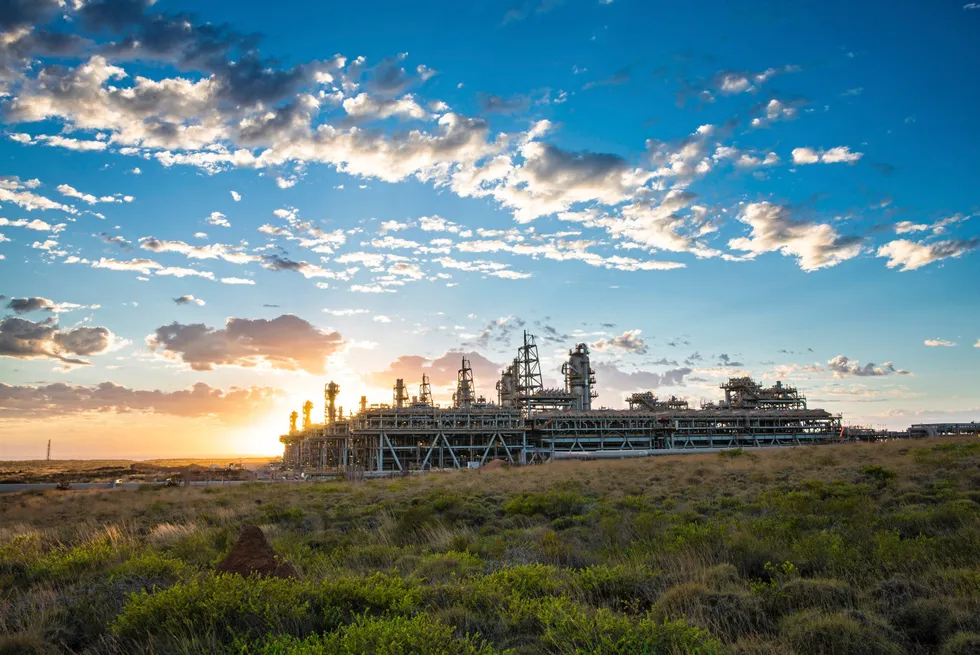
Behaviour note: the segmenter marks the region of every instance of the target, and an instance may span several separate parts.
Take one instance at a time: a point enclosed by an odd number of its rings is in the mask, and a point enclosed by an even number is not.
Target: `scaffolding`
[[[805,445],[849,440],[840,416],[821,409],[808,409],[805,397],[794,387],[778,382],[767,388],[748,377],[732,378],[722,386],[724,400],[691,408],[687,401],[673,396],[662,399],[649,390],[628,396],[629,410],[592,409],[596,383],[586,344],[576,345],[563,368],[565,389],[546,388],[534,336],[525,333],[517,356],[496,382],[497,403],[488,403],[478,394],[469,360],[462,356],[452,407],[436,407],[428,377],[423,374],[418,395],[410,403],[404,379],[398,379],[393,388],[393,405],[369,405],[362,395],[359,410],[349,418],[333,409],[340,387],[331,381],[324,389],[325,415],[324,424],[308,424],[311,402],[303,406],[303,429],[296,429],[297,412],[290,414],[290,432],[282,436],[284,463],[312,475],[384,475],[443,468],[479,467],[494,458],[520,466],[570,456],[619,456],[718,449]],[[977,424],[945,424],[941,426],[916,426],[924,433],[970,432]]]

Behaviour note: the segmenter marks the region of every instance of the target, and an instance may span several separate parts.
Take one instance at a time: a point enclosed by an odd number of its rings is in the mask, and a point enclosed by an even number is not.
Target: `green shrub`
[[[492,655],[497,652],[490,646],[470,635],[459,637],[454,636],[452,627],[433,620],[425,614],[419,614],[412,618],[360,616],[352,623],[331,634],[310,636],[304,639],[284,635],[271,637],[258,645],[238,644],[240,652],[257,655],[358,655],[364,653],[384,653],[388,655]]]
[[[504,514],[531,516],[542,515],[552,519],[584,513],[588,500],[579,493],[572,491],[549,491],[544,493],[538,492],[521,493],[514,496],[503,505]]]
[[[171,584],[178,581],[188,569],[187,565],[182,561],[167,557],[155,551],[148,551],[135,556],[113,567],[109,572],[109,581],[144,581],[151,583]]]
[[[663,572],[640,565],[619,565],[615,566],[601,565],[594,565],[571,573],[570,587],[577,590],[583,600],[590,604],[600,606],[604,605],[619,609],[649,609],[663,587]]]
[[[798,652],[813,655],[896,655],[902,652],[900,648],[888,638],[887,634],[874,622],[861,615],[844,612],[826,613],[814,609],[785,617],[780,623],[780,632],[784,640]]]
[[[859,471],[865,476],[876,482],[880,487],[884,487],[897,477],[897,473],[884,467],[877,465],[865,465],[860,467]]]
[[[112,632],[125,639],[138,643],[147,637],[165,639],[198,634],[215,634],[220,639],[232,640],[238,635],[257,637],[269,632],[292,633],[313,628],[330,629],[339,624],[339,615],[320,607],[316,613],[311,608],[312,595],[307,585],[292,579],[262,578],[257,577],[245,578],[232,574],[208,576],[189,581],[155,593],[142,592],[131,596],[120,614],[112,624]]]
[[[537,611],[537,618],[545,628],[540,641],[552,651],[560,653],[575,653],[595,655],[644,653],[649,654],[664,654],[695,653],[707,655],[723,652],[721,643],[707,632],[682,620],[666,621],[650,616],[631,618],[602,608],[591,614],[582,606],[550,598],[541,601]]]

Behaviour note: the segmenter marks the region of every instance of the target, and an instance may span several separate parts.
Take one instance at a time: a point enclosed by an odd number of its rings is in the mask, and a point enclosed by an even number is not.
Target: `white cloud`
[[[245,278],[229,277],[219,279],[221,283],[233,285],[254,285],[256,284],[253,280]]]
[[[845,146],[838,146],[825,151],[821,151],[808,147],[795,148],[792,152],[793,162],[801,165],[820,163],[855,163],[863,157],[863,153],[850,151],[849,147]]]
[[[901,370],[895,368],[892,362],[885,362],[880,368],[873,363],[871,363],[861,366],[858,362],[840,354],[827,362],[828,369],[834,373],[835,377],[842,378],[851,376],[864,377],[873,377],[893,375],[912,375],[909,371]]]
[[[889,242],[879,247],[876,253],[876,257],[885,257],[889,260],[885,263],[888,268],[899,268],[903,272],[915,270],[935,262],[950,258],[958,258],[980,246],[980,237],[967,240],[949,240],[930,243],[922,242],[915,242],[903,239]]]
[[[232,197],[235,202],[239,202],[241,200],[242,196],[236,191],[233,190],[230,192]]]
[[[205,220],[206,222],[212,225],[223,227],[231,227],[230,223],[225,216],[225,215],[217,211],[213,211]]]
[[[808,272],[835,265],[859,255],[862,251],[861,240],[856,237],[842,237],[832,225],[797,220],[793,218],[788,207],[766,202],[746,204],[738,219],[752,228],[749,236],[730,240],[728,246],[734,249],[748,252],[753,257],[759,254],[778,251],[787,256],[796,256],[801,269]]]
[[[958,345],[958,343],[947,340],[940,339],[928,339],[924,340],[924,345],[931,347],[954,347]]]
[[[384,315],[377,315],[373,317],[373,321],[381,323],[390,323],[391,319],[388,317]]]

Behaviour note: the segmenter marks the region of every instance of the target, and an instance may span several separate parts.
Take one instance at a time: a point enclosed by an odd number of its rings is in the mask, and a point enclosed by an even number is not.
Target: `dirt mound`
[[[502,459],[492,459],[484,464],[481,468],[485,470],[490,470],[499,469],[507,466],[507,462]]]
[[[260,528],[253,525],[248,525],[243,528],[236,543],[229,554],[216,566],[216,573],[235,573],[247,577],[252,574],[283,578],[297,578],[298,574],[291,564],[282,559],[278,554],[269,544]]]

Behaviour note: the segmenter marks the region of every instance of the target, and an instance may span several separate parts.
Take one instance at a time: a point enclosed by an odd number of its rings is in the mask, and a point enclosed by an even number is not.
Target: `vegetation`
[[[595,462],[561,462],[532,468],[440,473],[371,481],[128,489],[6,494],[0,497],[0,652],[325,654],[370,652],[456,654],[524,653],[959,654],[980,653],[980,442],[966,438]],[[246,522],[260,525],[275,548],[302,573],[299,579],[244,578],[212,572]]]

